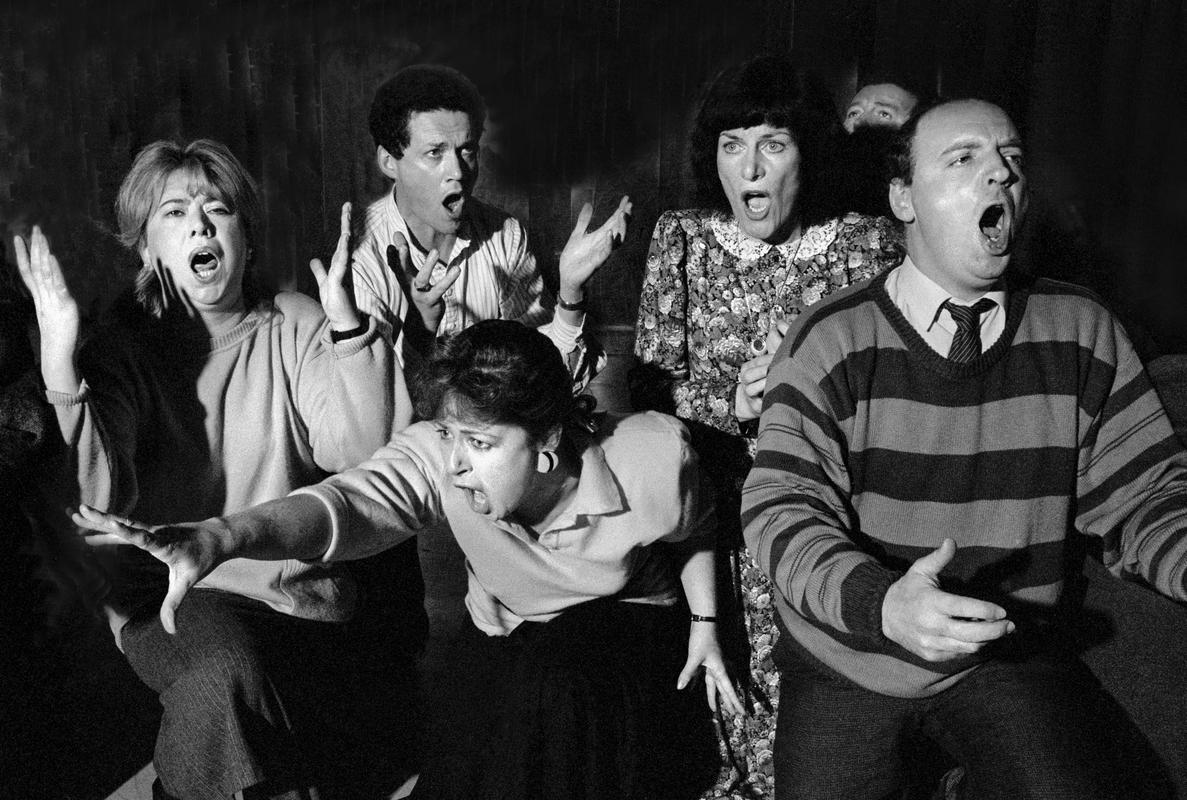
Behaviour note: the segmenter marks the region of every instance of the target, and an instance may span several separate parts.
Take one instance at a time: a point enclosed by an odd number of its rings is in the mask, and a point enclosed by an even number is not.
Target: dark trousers
[[[430,719],[425,762],[413,796],[418,800],[553,800],[623,800],[695,798],[712,784],[718,769],[717,745],[702,685],[678,693],[674,687],[686,656],[688,617],[678,610],[606,599],[581,604],[547,623],[523,623],[508,637],[489,637],[470,625],[430,660],[442,666],[434,676],[426,712]]]
[[[915,699],[894,698],[871,692],[828,670],[788,644],[775,651],[782,678],[775,747],[777,800],[873,800],[897,796],[918,780],[934,780],[934,773],[920,778],[919,757],[934,742],[966,770],[960,797],[972,800],[1077,800],[1133,797],[1126,788],[1124,756],[1104,719],[1108,700],[1086,670],[1074,660],[1038,655],[1014,662],[990,661],[935,697]]]
[[[177,635],[168,635],[160,625],[155,605],[135,617],[122,628],[122,644],[127,659],[139,677],[158,694],[163,710],[153,762],[165,793],[182,800],[223,800],[249,787],[259,787],[254,796],[301,799],[315,786],[323,798],[372,797],[394,789],[411,768],[408,757],[413,701],[410,660],[401,669],[392,658],[392,642],[382,643],[350,624],[322,623],[288,617],[256,601],[215,590],[192,590],[177,611]]]

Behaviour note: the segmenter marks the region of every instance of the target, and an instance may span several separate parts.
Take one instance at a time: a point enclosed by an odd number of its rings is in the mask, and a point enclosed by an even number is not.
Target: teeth
[[[752,212],[757,213],[761,213],[767,210],[770,204],[770,200],[767,196],[756,195],[745,198],[745,203],[748,209]]]

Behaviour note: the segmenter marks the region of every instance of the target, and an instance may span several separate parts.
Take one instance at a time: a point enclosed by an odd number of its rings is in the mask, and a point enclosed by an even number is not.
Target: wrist
[[[694,613],[690,613],[690,622],[694,623],[715,625],[718,621],[718,617],[714,614],[703,615]]]

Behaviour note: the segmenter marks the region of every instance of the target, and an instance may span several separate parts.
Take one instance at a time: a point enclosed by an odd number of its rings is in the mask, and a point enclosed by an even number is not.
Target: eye
[[[490,449],[492,445],[488,442],[471,437],[469,443],[472,448],[478,451],[486,451]]]
[[[1017,168],[1023,167],[1024,163],[1024,157],[1021,152],[1005,153],[1005,159],[1012,165]]]
[[[771,153],[780,153],[786,150],[788,146],[787,143],[776,140],[768,140],[765,144],[765,149]]]
[[[437,147],[429,150],[426,154],[429,158],[434,159],[439,159],[442,157],[443,153],[441,148]]]
[[[878,115],[883,119],[891,119],[891,113],[885,110],[879,110]]]
[[[848,110],[846,114],[846,119],[853,119],[861,115],[861,109],[855,107]]]
[[[184,211],[175,206],[166,209],[163,211],[162,216],[167,217],[172,217],[176,218],[184,216]]]
[[[477,156],[478,148],[473,145],[468,145],[461,148],[461,155],[467,159],[471,159]]]
[[[742,143],[735,141],[727,141],[722,146],[722,150],[728,154],[737,154],[743,151]]]
[[[970,163],[972,159],[971,153],[963,153],[953,158],[950,163],[953,165],[964,165]]]
[[[204,210],[207,214],[228,215],[232,213],[226,205],[222,203],[214,203],[206,206]]]
[[[452,437],[448,429],[443,427],[436,427],[435,430],[438,436],[442,440],[448,440]]]

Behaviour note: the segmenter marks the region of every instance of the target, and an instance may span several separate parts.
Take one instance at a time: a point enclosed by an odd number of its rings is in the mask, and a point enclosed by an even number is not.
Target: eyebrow
[[[942,156],[962,150],[975,149],[983,149],[987,146],[984,140],[978,139],[961,139],[941,151],[940,155]],[[1022,143],[1019,137],[1013,137],[994,146],[994,149],[1013,148],[1022,149]]]

